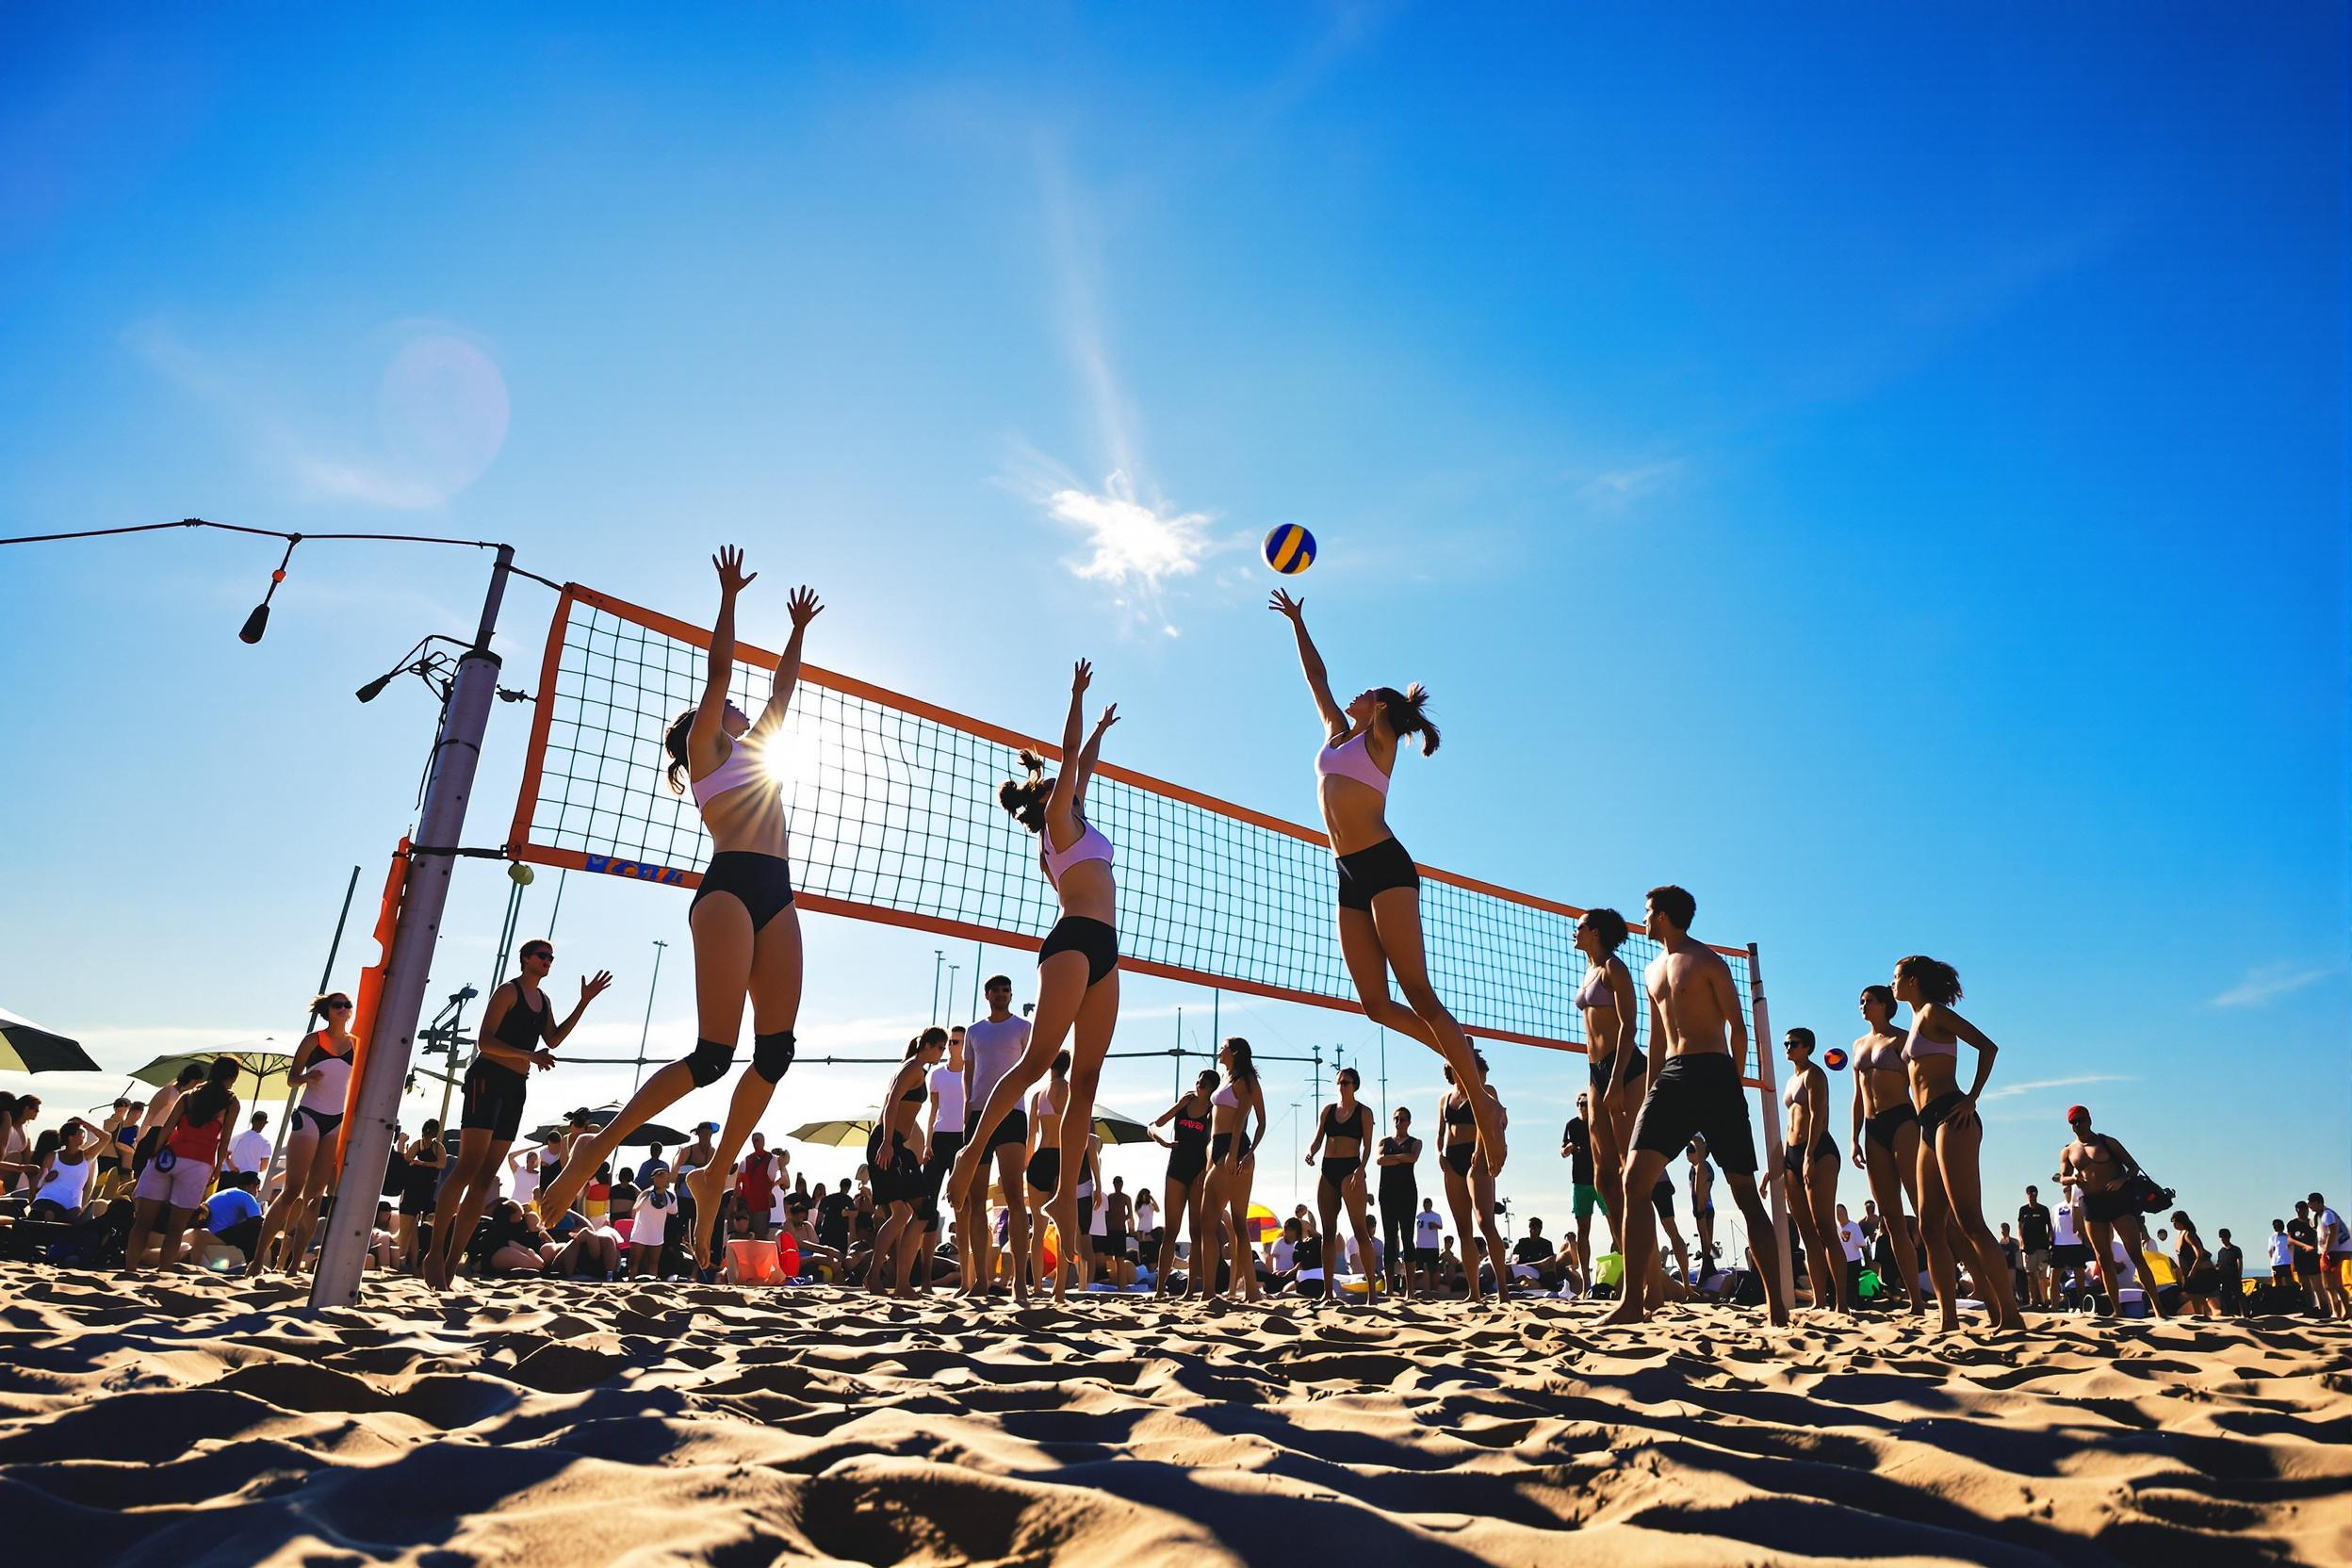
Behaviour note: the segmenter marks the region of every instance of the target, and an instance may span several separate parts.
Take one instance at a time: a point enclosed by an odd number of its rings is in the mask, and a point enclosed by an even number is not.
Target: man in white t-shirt
[[[265,1174],[272,1154],[271,1142],[266,1132],[268,1118],[266,1113],[256,1112],[252,1116],[249,1129],[233,1139],[227,1165],[232,1172],[249,1172],[258,1175]]]
[[[1865,1250],[1860,1225],[1851,1217],[1846,1204],[1836,1204],[1837,1233],[1845,1257],[1851,1299],[1858,1299],[1858,1284]]]
[[[666,1164],[657,1168],[649,1184],[640,1192],[633,1212],[633,1221],[629,1238],[630,1278],[659,1276],[661,1256],[667,1235],[671,1217],[678,1212],[678,1201],[671,1190],[672,1171]]]
[[[536,1149],[511,1155],[508,1161],[510,1175],[510,1195],[517,1204],[531,1206],[535,1200],[541,1179],[540,1154]]]
[[[1008,975],[993,975],[984,985],[988,1015],[967,1027],[964,1062],[967,1142],[979,1140],[984,1163],[993,1160],[1002,1192],[1008,1197],[1008,1258],[1021,1261],[1029,1258],[1029,1216],[1025,1201],[1028,1127],[1025,1110],[1016,1106],[992,1129],[970,1125],[970,1118],[981,1108],[995,1086],[1023,1056],[1030,1043],[1030,1022],[1011,1010],[1013,985]],[[972,1182],[966,1202],[958,1208],[955,1220],[963,1235],[980,1235],[987,1184],[985,1174]],[[966,1289],[983,1295],[990,1289],[997,1262],[994,1250],[974,1248],[977,1276]],[[1016,1296],[1025,1300],[1028,1282],[1017,1272],[1013,1283]]]
[[[2311,1192],[2308,1200],[2319,1252],[2324,1262],[2320,1278],[2331,1313],[2338,1318],[2352,1317],[2352,1289],[2347,1288],[2344,1279],[2345,1265],[2352,1262],[2352,1231],[2318,1192]]]
[[[1428,1299],[1439,1283],[1438,1273],[1445,1221],[1434,1206],[1434,1199],[1424,1197],[1422,1209],[1413,1216],[1413,1247],[1410,1273],[1418,1275],[1420,1297]],[[1412,1288],[1413,1281],[1408,1277],[1408,1289]]]

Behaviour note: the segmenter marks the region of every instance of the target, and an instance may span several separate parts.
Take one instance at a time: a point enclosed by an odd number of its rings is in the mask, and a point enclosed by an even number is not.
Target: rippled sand
[[[411,1281],[370,1282],[367,1309],[308,1315],[296,1287],[179,1276],[132,1286],[24,1267],[0,1278],[0,1512],[13,1558],[50,1564],[456,1563],[1083,1562],[1102,1568],[1237,1562],[1679,1564],[1855,1560],[2191,1564],[2352,1561],[2352,1331],[2321,1324],[2100,1326],[2067,1317],[2012,1343],[1938,1342],[1897,1324],[1770,1330],[1745,1312],[1678,1307],[1648,1331],[1597,1329],[1597,1309],[1549,1302],[1476,1313],[1452,1305],[1385,1314],[1167,1307],[1121,1298],[976,1316],[956,1301],[882,1305],[845,1293],[515,1282],[463,1288],[440,1303]]]

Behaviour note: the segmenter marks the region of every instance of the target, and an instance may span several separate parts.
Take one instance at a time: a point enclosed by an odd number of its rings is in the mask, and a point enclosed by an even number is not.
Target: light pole
[[[945,994],[949,1007],[953,1008],[953,998],[956,988],[956,979],[962,967],[958,964],[949,964],[946,970],[947,979]],[[938,1021],[936,1015],[932,1022],[936,1025]]]
[[[944,965],[944,956],[943,950],[935,950],[935,967],[934,988],[930,1013],[930,1023],[936,1024],[938,1021],[940,986],[941,976]]]
[[[648,989],[648,994],[644,1022],[641,1028],[641,1039],[632,1088],[636,1087],[642,1081],[643,1068],[645,1064],[650,1021],[658,988],[659,972],[663,952],[669,943],[657,938],[653,943],[657,951]]]

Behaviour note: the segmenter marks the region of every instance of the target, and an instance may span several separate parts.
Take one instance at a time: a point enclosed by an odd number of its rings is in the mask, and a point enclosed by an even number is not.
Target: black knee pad
[[[694,1085],[697,1087],[707,1086],[722,1078],[731,1067],[734,1055],[733,1044],[699,1037],[694,1050],[685,1060]]]
[[[778,1082],[794,1061],[796,1054],[796,1037],[792,1030],[755,1036],[754,1070],[771,1086]]]

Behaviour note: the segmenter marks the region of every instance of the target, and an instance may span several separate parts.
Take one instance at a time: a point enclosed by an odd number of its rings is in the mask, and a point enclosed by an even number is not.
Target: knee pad
[[[796,1054],[796,1037],[792,1030],[755,1036],[754,1070],[772,1086],[778,1082],[794,1061]]]
[[[733,1044],[707,1038],[698,1038],[693,1053],[685,1059],[694,1084],[697,1088],[707,1086],[722,1078],[732,1065],[734,1054]]]

